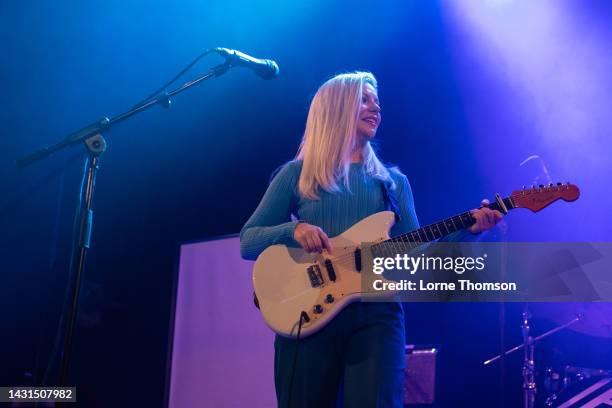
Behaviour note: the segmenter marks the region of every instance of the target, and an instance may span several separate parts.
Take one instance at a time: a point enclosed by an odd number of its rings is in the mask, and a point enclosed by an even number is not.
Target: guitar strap
[[[401,221],[401,217],[396,191],[396,189],[391,188],[390,182],[386,181],[385,182],[381,182],[386,209],[394,212],[395,216],[395,221],[397,222]]]

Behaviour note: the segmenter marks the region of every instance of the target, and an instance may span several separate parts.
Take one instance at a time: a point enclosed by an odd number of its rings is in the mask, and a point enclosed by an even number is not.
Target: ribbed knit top
[[[349,191],[344,185],[340,184],[341,192],[332,193],[319,189],[319,199],[315,200],[306,199],[298,194],[298,182],[302,166],[302,161],[293,161],[284,165],[274,177],[257,208],[242,229],[240,235],[240,249],[243,258],[253,260],[270,245],[281,244],[292,246],[300,246],[292,237],[298,221],[292,221],[291,215],[300,220],[319,227],[331,238],[340,234],[362,219],[377,212],[387,209],[381,181],[366,174],[362,163],[354,163],[350,165],[348,184]],[[414,201],[410,185],[405,175],[393,170],[389,171],[396,185],[396,194],[401,220],[396,223],[390,232],[392,237],[418,228],[419,224],[414,208]]]

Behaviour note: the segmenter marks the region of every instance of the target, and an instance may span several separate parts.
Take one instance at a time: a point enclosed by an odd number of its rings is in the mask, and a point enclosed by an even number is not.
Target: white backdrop
[[[181,248],[171,369],[169,408],[220,407],[235,407],[272,408],[276,406],[273,376],[274,336],[253,304],[251,276],[253,262],[245,261],[240,258],[238,236],[190,244],[185,244]]]

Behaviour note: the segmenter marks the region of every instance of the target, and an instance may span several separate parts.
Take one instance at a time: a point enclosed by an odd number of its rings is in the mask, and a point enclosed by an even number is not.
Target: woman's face
[[[362,89],[362,98],[359,110],[357,129],[357,137],[367,140],[371,140],[375,135],[378,127],[381,121],[380,109],[377,91],[370,83],[364,83]]]

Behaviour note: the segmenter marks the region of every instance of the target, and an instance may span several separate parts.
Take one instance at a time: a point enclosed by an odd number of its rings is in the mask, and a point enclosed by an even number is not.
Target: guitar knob
[[[334,298],[332,294],[328,294],[325,299],[325,302],[329,304],[329,303],[333,303],[335,299]]]
[[[319,304],[318,304],[314,306],[313,311],[315,314],[319,314],[323,312],[323,307]]]

